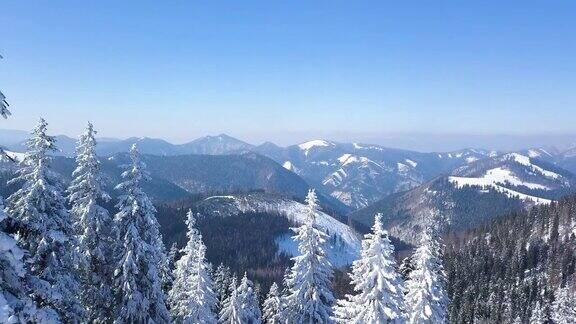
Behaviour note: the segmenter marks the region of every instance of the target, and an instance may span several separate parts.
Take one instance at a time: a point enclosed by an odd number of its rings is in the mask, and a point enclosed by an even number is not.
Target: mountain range
[[[386,225],[393,235],[408,243],[414,243],[417,234],[431,212],[441,212],[450,228],[463,230],[502,214],[539,204],[546,204],[575,190],[576,149],[562,151],[552,148],[533,148],[512,152],[499,152],[492,150],[466,149],[450,152],[418,152],[359,143],[341,143],[325,140],[314,140],[286,147],[282,147],[269,142],[256,146],[223,134],[216,136],[206,136],[184,144],[175,145],[161,139],[131,138],[123,140],[103,139],[99,142],[98,152],[103,158],[103,168],[110,187],[119,180],[122,165],[128,162],[126,153],[133,144],[138,144],[154,180],[147,186],[151,194],[158,201],[178,199],[190,194],[244,192],[258,190],[302,201],[308,189],[316,188],[326,211],[344,222],[347,216],[361,231],[371,226],[374,214],[384,212]],[[63,136],[57,136],[61,156],[55,159],[55,168],[68,180],[75,162],[71,159],[76,140]],[[11,132],[9,137],[0,142],[17,158],[24,148],[21,135]]]
[[[354,143],[341,143],[325,140],[314,140],[286,147],[281,147],[269,142],[255,146],[224,134],[214,136],[205,136],[184,144],[173,144],[161,139],[134,137],[122,140],[108,138],[100,140],[97,152],[102,156],[107,156],[128,151],[133,144],[138,144],[140,151],[144,154],[163,156],[170,156],[194,154],[213,155],[239,154],[245,152],[252,151],[268,157],[301,177],[315,187],[353,209],[362,208],[392,193],[408,190],[424,183],[440,175],[448,173],[471,162],[503,153],[492,150],[474,149],[466,149],[450,152],[437,152],[427,153],[383,147],[378,145]],[[517,153],[554,164],[571,172],[576,172],[576,147],[562,151],[548,147],[522,150]],[[0,145],[14,152],[24,152],[26,132],[0,130]],[[57,137],[60,156],[74,156],[75,139],[62,135]]]

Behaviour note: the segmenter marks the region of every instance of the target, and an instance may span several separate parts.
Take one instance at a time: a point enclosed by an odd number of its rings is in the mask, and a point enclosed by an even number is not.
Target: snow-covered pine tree
[[[214,285],[215,289],[214,289],[217,294],[219,300],[218,309],[219,310],[221,309],[224,302],[230,292],[229,290],[232,280],[232,274],[230,268],[221,263],[216,269],[214,273]]]
[[[110,310],[112,305],[110,286],[112,274],[111,265],[111,248],[112,243],[111,234],[112,220],[107,210],[101,206],[101,201],[107,201],[111,198],[103,190],[103,182],[100,172],[100,163],[95,151],[96,146],[95,131],[92,124],[88,123],[86,130],[79,136],[76,160],[77,165],[72,174],[73,178],[68,190],[72,213],[78,237],[78,249],[82,256],[80,271],[82,279],[82,302],[87,311],[87,321],[98,323],[104,323],[111,320]]]
[[[33,130],[31,138],[26,142],[27,152],[21,163],[16,178],[11,182],[21,184],[21,188],[8,198],[6,210],[11,222],[10,226],[15,232],[18,244],[29,252],[26,263],[30,265],[27,282],[32,291],[32,298],[44,307],[52,308],[57,311],[61,318],[73,323],[81,321],[84,317],[85,312],[79,300],[80,288],[75,265],[78,261],[78,256],[75,252],[75,238],[73,234],[71,218],[65,207],[62,187],[55,174],[50,168],[51,158],[48,153],[56,150],[54,137],[47,135],[47,124],[44,119],[40,119],[39,123]],[[46,316],[51,316],[49,310]]]
[[[10,323],[25,322],[25,319],[22,313],[25,307],[31,307],[31,301],[27,298],[23,280],[25,272],[23,261],[24,251],[18,246],[16,241],[4,231],[4,224],[7,217],[4,211],[4,206],[2,197],[0,197],[0,296],[0,322]],[[5,96],[0,92],[0,116],[7,118],[10,114]],[[4,152],[0,147],[0,160]]]
[[[389,239],[388,234],[382,227],[382,214],[376,214],[375,223],[372,229],[372,233],[366,235],[362,243],[361,257],[352,264],[351,283],[354,287],[355,295],[347,295],[345,300],[339,300],[334,310],[334,319],[340,323],[404,323],[403,283],[399,274],[394,256],[394,248]]]
[[[562,288],[559,288],[555,294],[555,299],[552,305],[552,319],[555,324],[572,324],[576,323],[576,293],[570,291],[570,287],[566,287]]]
[[[294,238],[298,244],[299,255],[293,258],[294,263],[286,280],[286,285],[289,289],[288,294],[285,298],[286,307],[283,313],[291,323],[324,323],[331,322],[331,308],[334,301],[333,295],[330,289],[332,274],[331,265],[326,256],[324,245],[327,235],[314,227],[318,205],[317,199],[314,190],[310,190],[306,198],[307,206],[307,214],[304,223],[299,227],[294,229],[296,233]]]
[[[174,273],[174,283],[169,295],[169,299],[173,316],[178,323],[216,323],[217,319],[214,312],[216,308],[218,300],[216,294],[213,290],[213,282],[210,273],[211,267],[207,262],[205,258],[206,247],[203,244],[201,236],[195,227],[195,220],[192,211],[188,211],[187,220],[188,231],[187,234],[188,240],[187,244],[183,250],[183,256],[177,261]]]
[[[175,269],[176,265],[176,261],[178,260],[179,256],[179,249],[176,243],[174,242],[171,247],[168,253],[167,258],[168,259],[169,267],[172,271]]]
[[[241,316],[242,323],[249,324],[260,324],[262,316],[259,306],[259,302],[257,294],[255,291],[253,283],[248,279],[246,273],[245,273],[237,290],[238,298],[239,302],[242,307],[242,311]]]
[[[422,232],[421,243],[415,252],[413,258],[415,265],[415,269],[410,273],[409,278],[406,284],[407,292],[405,299],[408,323],[416,324],[423,323],[445,323],[447,314],[448,298],[445,291],[446,276],[441,259],[441,246],[431,229],[427,229]]]
[[[274,282],[271,286],[269,292],[265,301],[263,305],[263,322],[267,324],[281,324],[281,298],[279,289],[277,284]]]
[[[529,324],[543,324],[547,322],[548,320],[545,312],[539,301],[537,301],[534,307],[532,310],[529,322]]]
[[[115,269],[113,287],[114,299],[114,317],[116,323],[170,323],[170,315],[166,306],[166,297],[162,289],[162,281],[160,271],[161,266],[166,263],[158,223],[155,216],[156,211],[152,203],[141,187],[142,183],[149,178],[136,146],[133,145],[130,152],[131,163],[122,175],[124,181],[116,187],[122,192],[117,205],[119,211],[115,216],[117,232],[117,244],[115,248]]]
[[[230,293],[228,297],[224,300],[223,306],[220,312],[219,317],[219,322],[223,324],[244,324],[242,321],[242,305],[238,293],[237,281],[236,277],[233,277],[229,289]]]
[[[174,271],[176,267],[176,262],[180,252],[177,246],[176,242],[174,242],[169,250],[165,261],[166,263],[163,268],[161,272],[168,271],[168,273],[163,273],[163,290],[168,292],[172,289],[174,281]]]
[[[5,213],[2,199],[0,196],[0,222],[3,226],[0,230],[0,323],[24,323],[30,321],[34,318],[35,306],[32,301],[27,295],[27,288],[24,281],[26,271],[23,261],[24,252],[18,245],[15,239],[5,232],[3,225],[7,217]]]

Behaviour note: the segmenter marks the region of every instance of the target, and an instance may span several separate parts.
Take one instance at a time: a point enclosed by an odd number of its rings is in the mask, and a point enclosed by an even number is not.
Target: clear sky
[[[86,120],[92,120],[103,136],[116,137],[140,136],[161,137],[177,143],[206,134],[228,133],[255,143],[270,139],[284,145],[315,137],[331,137],[339,140],[384,137],[388,134],[420,133],[443,134],[505,134],[576,133],[576,1],[342,1],[338,0],[276,1],[38,1],[4,0],[0,5],[0,87],[11,103],[14,117],[2,123],[2,128],[30,129],[39,116],[45,116],[55,133],[78,134]]]

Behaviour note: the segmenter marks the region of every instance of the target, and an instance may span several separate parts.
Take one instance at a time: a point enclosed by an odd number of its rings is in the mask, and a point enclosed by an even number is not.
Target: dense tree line
[[[536,207],[528,211],[520,211],[503,218],[490,222],[471,231],[449,235],[445,258],[445,263],[449,281],[448,290],[451,301],[449,316],[452,322],[465,322],[486,321],[496,323],[511,323],[518,319],[523,323],[528,323],[531,318],[542,318],[549,322],[566,323],[559,319],[570,315],[573,324],[576,314],[576,204],[576,196],[571,196],[553,204]],[[564,293],[572,296],[565,302],[572,305],[571,315],[562,314],[558,304]]]

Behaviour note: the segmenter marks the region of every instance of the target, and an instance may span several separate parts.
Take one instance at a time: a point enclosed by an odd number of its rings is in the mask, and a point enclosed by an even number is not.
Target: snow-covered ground
[[[449,179],[450,182],[456,185],[457,188],[461,188],[465,186],[478,186],[482,188],[492,188],[499,192],[503,193],[512,198],[515,197],[524,200],[529,200],[537,204],[548,204],[552,202],[551,200],[538,197],[532,196],[518,192],[502,186],[497,183],[495,183],[493,179],[487,178],[476,178],[460,177],[450,176]]]
[[[330,236],[328,244],[327,253],[329,259],[332,264],[337,267],[345,266],[358,258],[361,246],[360,236],[345,224],[322,212],[319,212],[316,221],[316,225]],[[248,194],[250,195],[226,196],[217,196],[208,198],[205,200],[218,199],[225,200],[237,210],[228,209],[228,212],[234,214],[241,212],[262,211],[278,211],[286,215],[289,220],[297,224],[301,224],[305,221],[306,215],[306,206],[298,202],[289,199],[281,198],[270,198],[265,196]],[[295,242],[291,241],[290,235],[277,238],[280,250],[293,255],[295,251]]]
[[[327,141],[323,140],[313,140],[298,145],[301,150],[303,150],[305,155],[307,156],[310,150],[315,147],[325,147],[332,146],[333,144]]]
[[[530,167],[534,172],[537,172],[549,178],[556,179],[560,178],[562,176],[554,172],[546,170],[532,163],[531,162],[529,157],[516,153],[509,153],[504,156],[505,158],[514,160],[516,162],[522,165]]]

